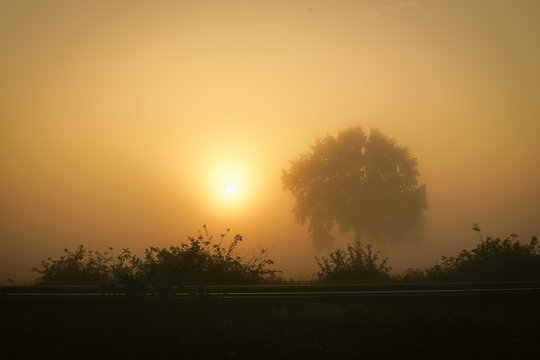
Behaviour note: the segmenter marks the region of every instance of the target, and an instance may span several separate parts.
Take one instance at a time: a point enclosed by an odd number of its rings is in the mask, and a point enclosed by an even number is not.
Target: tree
[[[323,139],[318,139],[308,152],[291,162],[290,169],[282,171],[283,190],[291,192],[296,199],[296,204],[293,210],[297,220],[301,223],[309,222],[309,231],[315,247],[322,248],[327,247],[334,241],[331,232],[336,224],[342,233],[352,230],[358,238],[365,237],[375,242],[385,239],[392,240],[403,239],[420,231],[423,223],[423,213],[427,206],[426,199],[425,185],[418,183],[417,160],[410,156],[408,149],[397,144],[395,140],[389,138],[377,130],[373,130],[367,135],[361,127],[353,127],[339,133],[337,137],[327,136]]]

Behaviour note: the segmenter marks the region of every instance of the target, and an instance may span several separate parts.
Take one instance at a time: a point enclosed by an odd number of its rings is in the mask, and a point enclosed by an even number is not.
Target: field
[[[152,358],[209,359],[423,359],[537,359],[540,353],[540,311],[538,307],[539,293],[497,295],[466,295],[411,297],[303,299],[213,299],[205,296],[181,301],[168,297],[150,299],[142,297],[126,298],[55,299],[27,300],[3,298],[0,311],[3,332],[1,346],[4,359],[30,358],[141,359]]]

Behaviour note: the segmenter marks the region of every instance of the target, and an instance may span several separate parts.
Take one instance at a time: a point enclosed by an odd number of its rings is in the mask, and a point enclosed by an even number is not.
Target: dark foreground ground
[[[540,294],[494,296],[482,295],[466,295],[442,297],[405,297],[346,299],[277,299],[215,300],[204,298],[189,300],[131,298],[119,299],[54,299],[34,300],[0,299],[1,336],[0,341],[0,358],[5,359],[251,359],[540,359]]]

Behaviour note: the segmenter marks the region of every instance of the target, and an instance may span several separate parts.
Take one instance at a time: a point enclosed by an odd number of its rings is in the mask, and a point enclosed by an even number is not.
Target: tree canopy
[[[359,125],[340,132],[337,137],[328,135],[322,139],[317,139],[310,150],[291,162],[289,169],[282,172],[283,190],[291,192],[296,199],[296,204],[293,210],[297,220],[303,224],[307,221],[314,245],[319,248],[327,247],[334,241],[331,232],[336,224],[341,232],[354,231],[357,238],[364,237],[376,242],[384,239],[399,240],[415,234],[422,229],[423,213],[427,206],[425,185],[418,182],[417,159],[410,156],[409,150],[374,128],[367,135]]]

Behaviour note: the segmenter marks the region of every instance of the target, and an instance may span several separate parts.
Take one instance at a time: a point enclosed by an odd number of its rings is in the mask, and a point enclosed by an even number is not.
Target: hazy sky
[[[515,230],[524,240],[540,231],[540,2],[536,0],[436,0],[404,1],[380,0],[50,1],[0,0],[0,283],[8,278],[23,281],[35,277],[28,270],[48,256],[59,256],[63,248],[84,244],[99,250],[110,246],[140,251],[149,246],[168,246],[179,242],[205,224],[216,234],[227,228],[246,237],[241,251],[248,255],[262,247],[273,247],[272,257],[288,277],[310,277],[316,268],[306,227],[296,224],[291,210],[295,200],[281,189],[280,176],[291,160],[309,149],[315,139],[351,126],[375,127],[409,148],[418,161],[422,180],[427,186],[428,204],[426,233],[419,243],[382,248],[395,270],[433,264],[437,258],[477,244],[478,238],[471,230],[473,222],[479,222],[484,234],[503,237]],[[228,197],[223,189],[234,183],[237,193]]]

